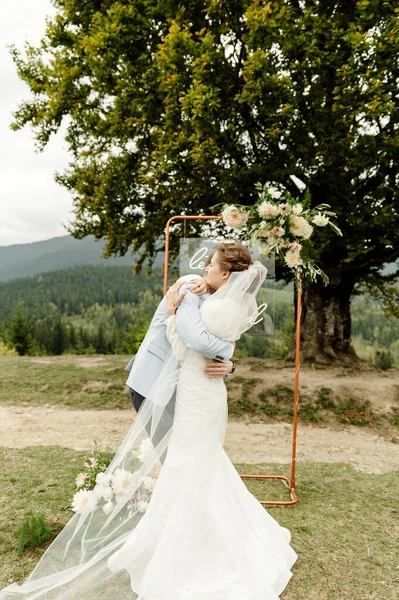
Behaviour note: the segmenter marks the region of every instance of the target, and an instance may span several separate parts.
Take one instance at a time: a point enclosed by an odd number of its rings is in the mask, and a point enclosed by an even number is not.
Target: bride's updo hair
[[[239,242],[229,243],[223,242],[216,246],[215,251],[217,254],[218,262],[222,270],[232,272],[247,270],[252,263],[253,265],[253,258],[248,248]]]

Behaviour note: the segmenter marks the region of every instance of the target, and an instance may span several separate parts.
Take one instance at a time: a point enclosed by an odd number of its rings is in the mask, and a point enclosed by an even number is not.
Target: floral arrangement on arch
[[[85,460],[84,464],[85,470],[78,474],[75,480],[77,490],[74,494],[71,507],[74,512],[81,513],[87,510],[94,511],[101,509],[108,516],[125,492],[138,477],[138,471],[132,472],[125,469],[117,468],[113,474],[107,478],[105,472],[111,461],[105,458],[95,444],[95,448]],[[149,475],[143,478],[129,503],[129,511],[130,515],[136,512],[145,513],[157,480]],[[144,439],[137,451],[132,451],[133,458],[143,463],[154,448],[150,439]]]
[[[259,246],[259,251],[262,255],[269,256],[274,252],[281,256],[287,266],[293,270],[299,290],[302,286],[302,281],[306,276],[314,282],[319,274],[326,286],[328,282],[328,277],[316,263],[311,259],[312,249],[311,237],[315,228],[323,228],[329,225],[338,235],[342,235],[341,230],[333,223],[332,219],[336,214],[330,211],[328,204],[320,204],[314,208],[309,208],[311,199],[309,189],[305,190],[303,200],[299,200],[287,191],[283,192],[258,182],[255,186],[259,193],[259,197],[256,203],[250,207],[235,205],[224,205],[221,215],[226,226],[239,231],[241,238],[247,240],[254,246]]]

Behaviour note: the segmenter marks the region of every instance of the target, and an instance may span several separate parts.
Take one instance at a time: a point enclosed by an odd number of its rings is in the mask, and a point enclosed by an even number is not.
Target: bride
[[[14,583],[0,591],[0,600],[16,599],[101,600],[277,600],[292,576],[291,568],[298,556],[290,545],[290,532],[276,521],[249,491],[223,449],[227,419],[227,393],[223,378],[210,378],[203,372],[208,359],[184,345],[175,328],[175,311],[181,299],[174,288],[168,294],[168,316],[165,323],[171,348],[160,375],[137,414],[134,422],[105,473],[98,476],[94,490],[82,493],[78,510],[47,550],[27,580],[20,586]],[[259,262],[253,263],[249,251],[246,265],[225,264],[215,251],[205,276],[212,293],[200,306],[201,317],[210,332],[222,339],[235,341],[254,324],[257,314],[256,295],[266,276],[266,268]],[[165,416],[176,391],[174,418],[170,427],[165,431]],[[164,463],[159,459],[167,452]]]

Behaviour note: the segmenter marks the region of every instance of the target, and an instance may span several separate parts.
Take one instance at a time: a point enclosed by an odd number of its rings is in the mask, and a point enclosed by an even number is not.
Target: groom
[[[234,371],[235,367],[234,362],[230,360],[234,351],[234,345],[215,336],[207,330],[201,318],[199,308],[202,303],[209,295],[207,281],[197,275],[187,275],[179,279],[173,288],[180,289],[182,298],[179,302],[179,308],[176,312],[176,328],[186,346],[207,357],[214,360],[208,363],[204,370],[209,377],[226,377]],[[148,393],[158,377],[170,348],[169,342],[166,335],[167,301],[166,295],[157,308],[146,335],[138,351],[125,368],[130,372],[127,382],[129,392],[134,408],[138,412]],[[165,423],[161,422],[154,438],[156,442],[162,439],[162,431],[167,431],[174,416],[175,394],[163,416]],[[205,266],[205,275],[212,256],[207,259]],[[147,431],[150,431],[151,422],[147,426]]]

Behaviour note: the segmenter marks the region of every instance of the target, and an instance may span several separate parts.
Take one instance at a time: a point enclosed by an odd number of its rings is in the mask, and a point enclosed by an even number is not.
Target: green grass
[[[94,356],[92,358],[101,362],[96,366],[78,366],[81,361],[91,357],[62,356],[58,357],[0,357],[0,405],[16,405],[20,404],[33,406],[48,404],[68,407],[78,409],[113,409],[130,408],[131,404],[125,384],[128,374],[124,369],[130,356]]]
[[[297,463],[296,488],[300,502],[290,507],[268,506],[267,510],[281,525],[289,528],[292,534],[292,545],[299,557],[293,568],[293,576],[282,596],[282,600],[396,600],[399,583],[398,558],[399,508],[395,492],[399,474],[370,475],[356,472],[353,467],[343,464],[311,463]],[[14,580],[21,582],[32,570],[45,547],[26,550],[22,557],[18,559],[18,527],[28,509],[37,514],[41,512],[56,531],[60,530],[72,514],[68,508],[74,489],[74,478],[81,467],[85,454],[56,447],[18,449],[1,449],[2,467],[0,477],[2,508],[0,519],[0,553],[2,558],[0,569],[0,588]],[[258,499],[286,499],[289,492],[280,481],[243,480]],[[239,473],[283,473],[289,476],[289,468],[281,465],[253,465],[235,464]]]

